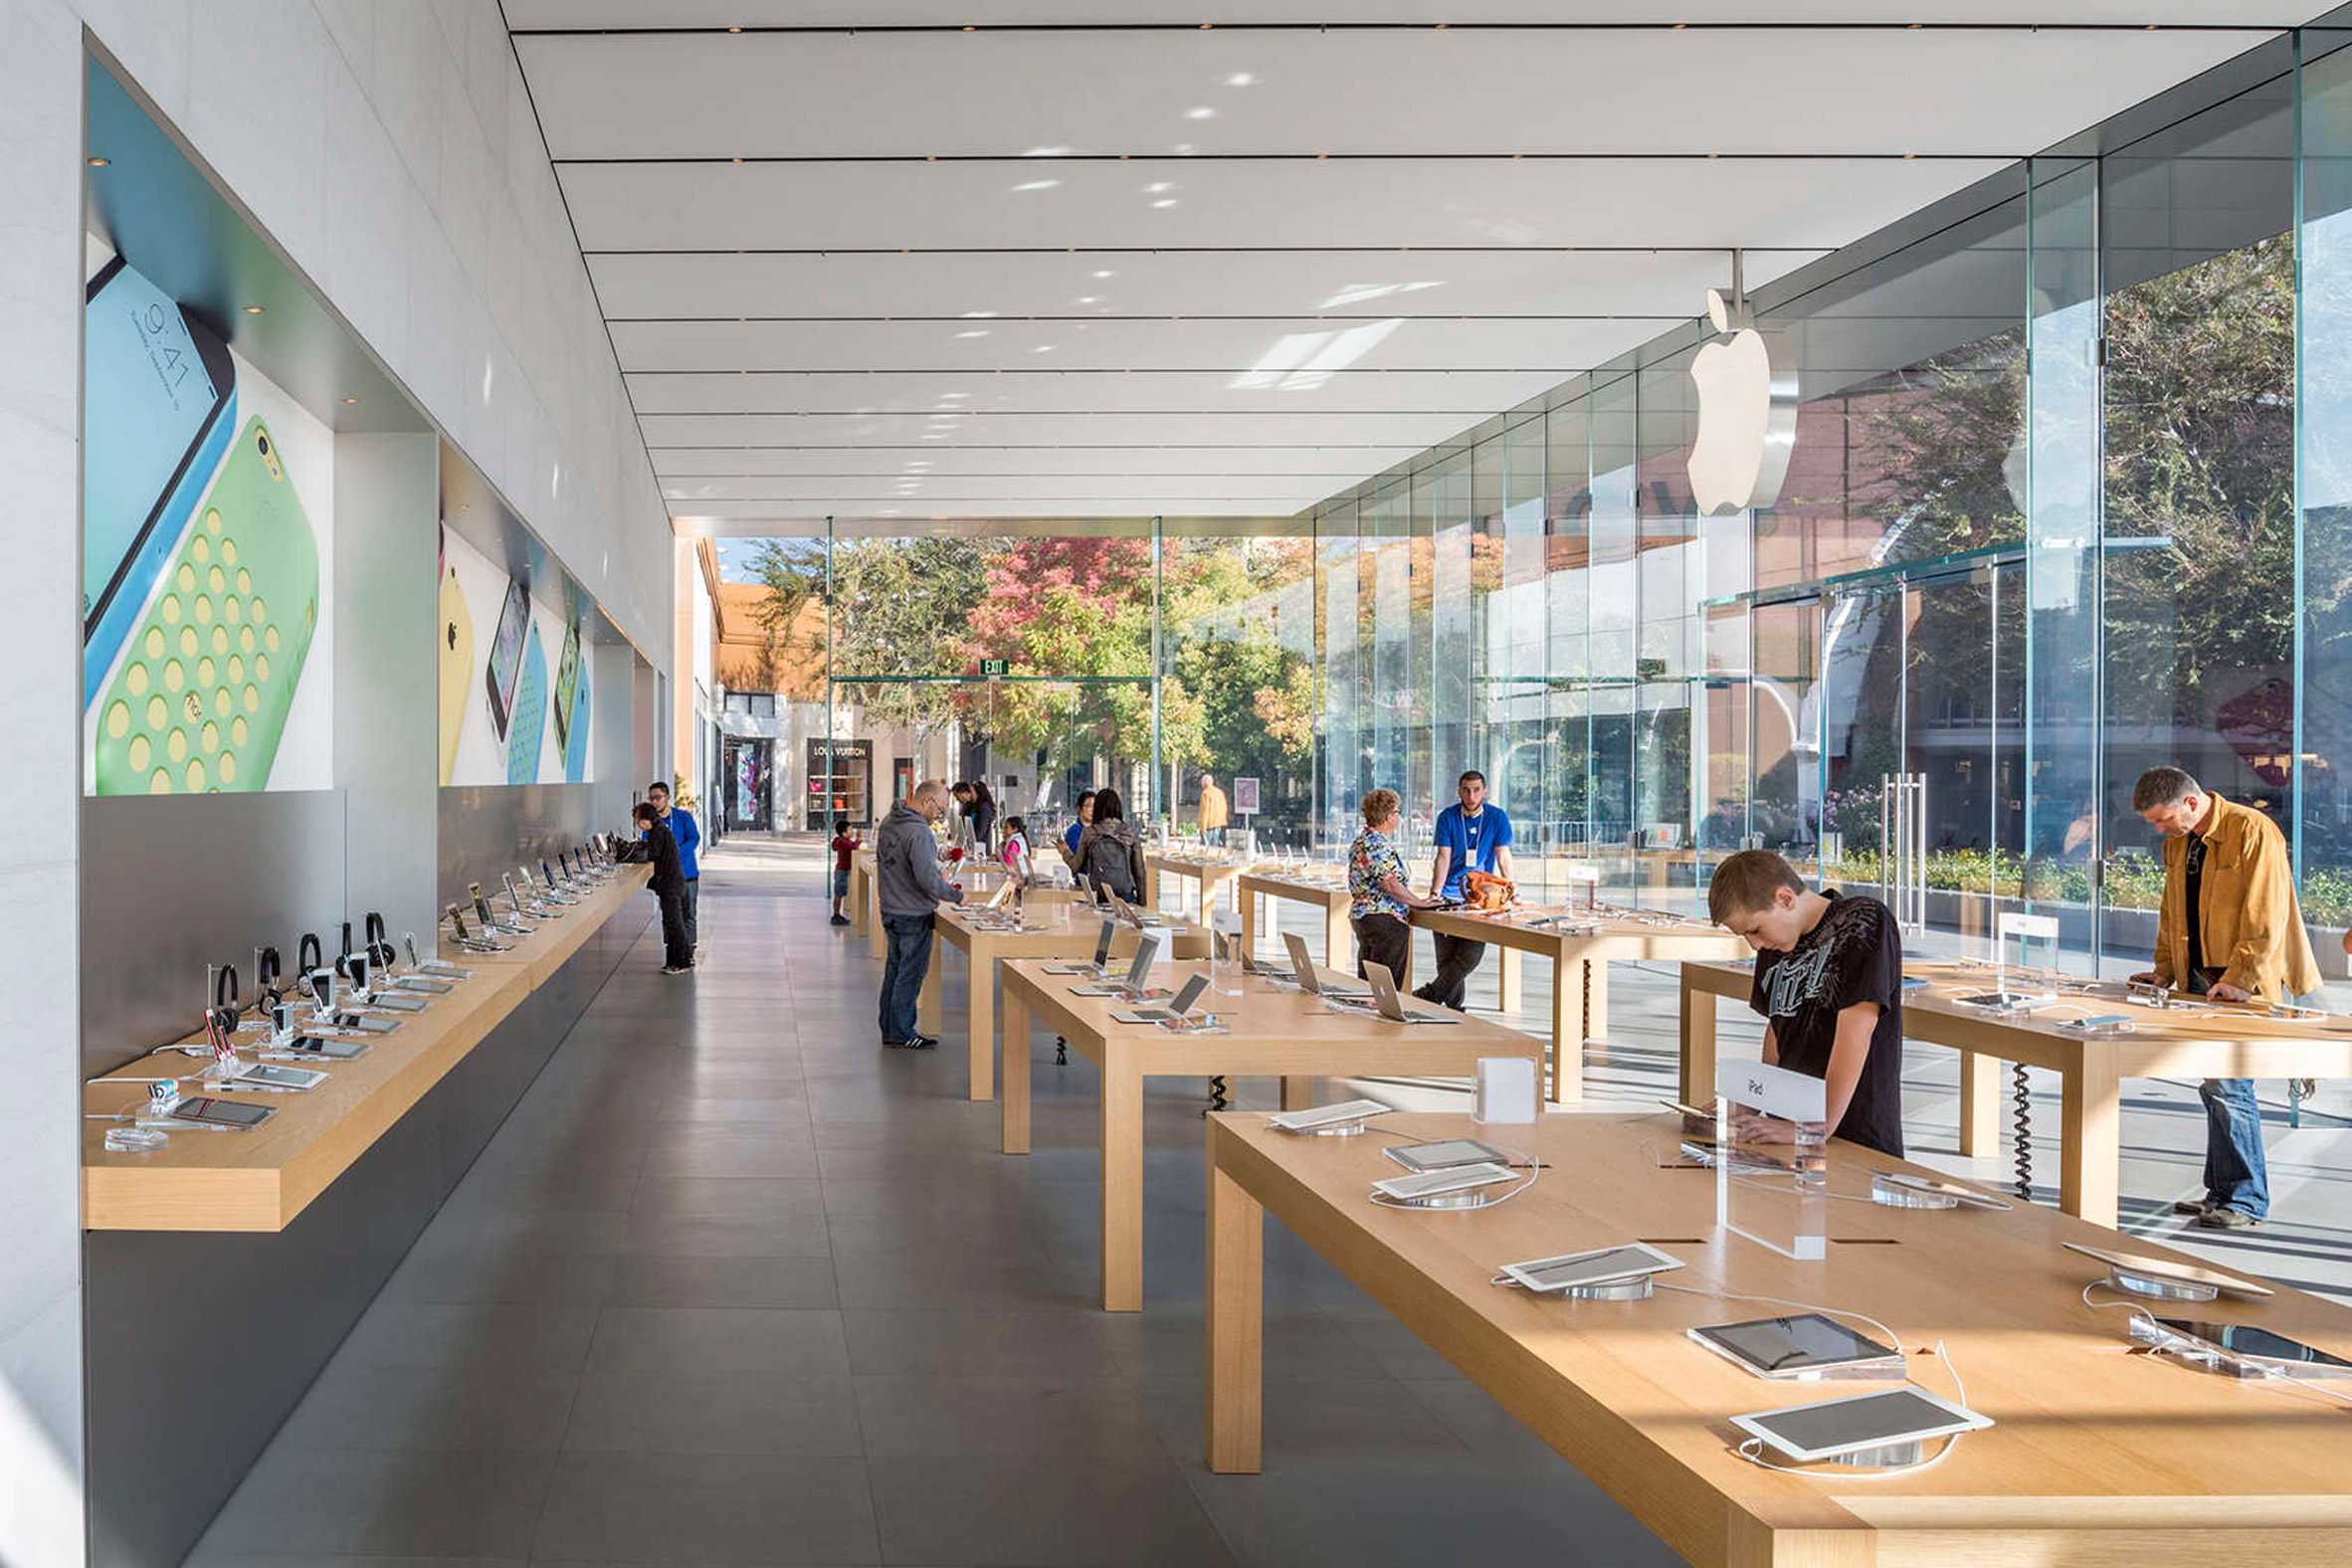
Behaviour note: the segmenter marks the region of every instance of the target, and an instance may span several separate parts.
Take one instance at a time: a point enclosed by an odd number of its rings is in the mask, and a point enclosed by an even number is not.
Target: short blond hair
[[[1376,788],[1362,796],[1359,804],[1365,826],[1374,829],[1398,814],[1401,809],[1400,798],[1395,791],[1385,788]]]

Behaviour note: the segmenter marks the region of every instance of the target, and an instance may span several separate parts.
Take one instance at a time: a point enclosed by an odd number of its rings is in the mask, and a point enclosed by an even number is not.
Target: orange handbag
[[[1464,882],[1465,901],[1469,907],[1481,910],[1502,910],[1515,899],[1515,886],[1508,879],[1474,870],[1465,874]]]

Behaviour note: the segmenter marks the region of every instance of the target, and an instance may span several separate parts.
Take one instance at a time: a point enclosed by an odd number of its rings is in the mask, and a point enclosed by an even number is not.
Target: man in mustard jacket
[[[2279,828],[2261,813],[2205,791],[2191,775],[2176,766],[2147,769],[2135,784],[2132,807],[2164,836],[2165,877],[2153,970],[2137,977],[2222,1001],[2286,1001],[2318,989],[2323,981],[2297,907],[2289,851]],[[2175,1205],[2204,1228],[2249,1229],[2263,1221],[2268,1201],[2259,1109],[2252,1079],[2207,1079],[2200,1088],[2209,1121],[2205,1199]]]

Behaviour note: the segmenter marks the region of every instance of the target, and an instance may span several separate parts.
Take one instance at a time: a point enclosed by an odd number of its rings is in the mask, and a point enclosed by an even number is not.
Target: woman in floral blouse
[[[1357,977],[1364,978],[1366,963],[1383,964],[1401,988],[1406,978],[1411,945],[1410,910],[1437,906],[1442,900],[1414,893],[1409,884],[1407,867],[1393,840],[1400,819],[1400,801],[1396,792],[1383,788],[1370,791],[1359,802],[1365,828],[1352,844],[1349,857],[1350,915],[1358,951]]]

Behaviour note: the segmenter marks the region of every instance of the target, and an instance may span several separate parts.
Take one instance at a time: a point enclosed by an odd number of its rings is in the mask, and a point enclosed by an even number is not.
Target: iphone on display
[[[317,623],[320,580],[317,541],[282,454],[262,419],[248,419],[166,568],[100,699],[95,751],[97,793],[104,795],[265,790]]]
[[[121,258],[115,256],[87,285],[84,322],[86,378],[83,570],[84,657],[83,699],[87,708],[113,667],[189,519],[195,499],[223,458],[236,421],[236,372],[226,344]]]
[[[553,713],[557,751],[568,751],[568,736],[571,722],[579,669],[579,641],[577,624],[567,623],[559,657],[553,696]]]
[[[537,783],[546,707],[546,660],[536,624],[529,626],[519,681],[514,683],[508,728],[507,782],[511,784]]]
[[[516,682],[521,672],[524,641],[528,620],[528,589],[523,578],[510,578],[486,671],[487,693],[495,736],[506,739]]]

